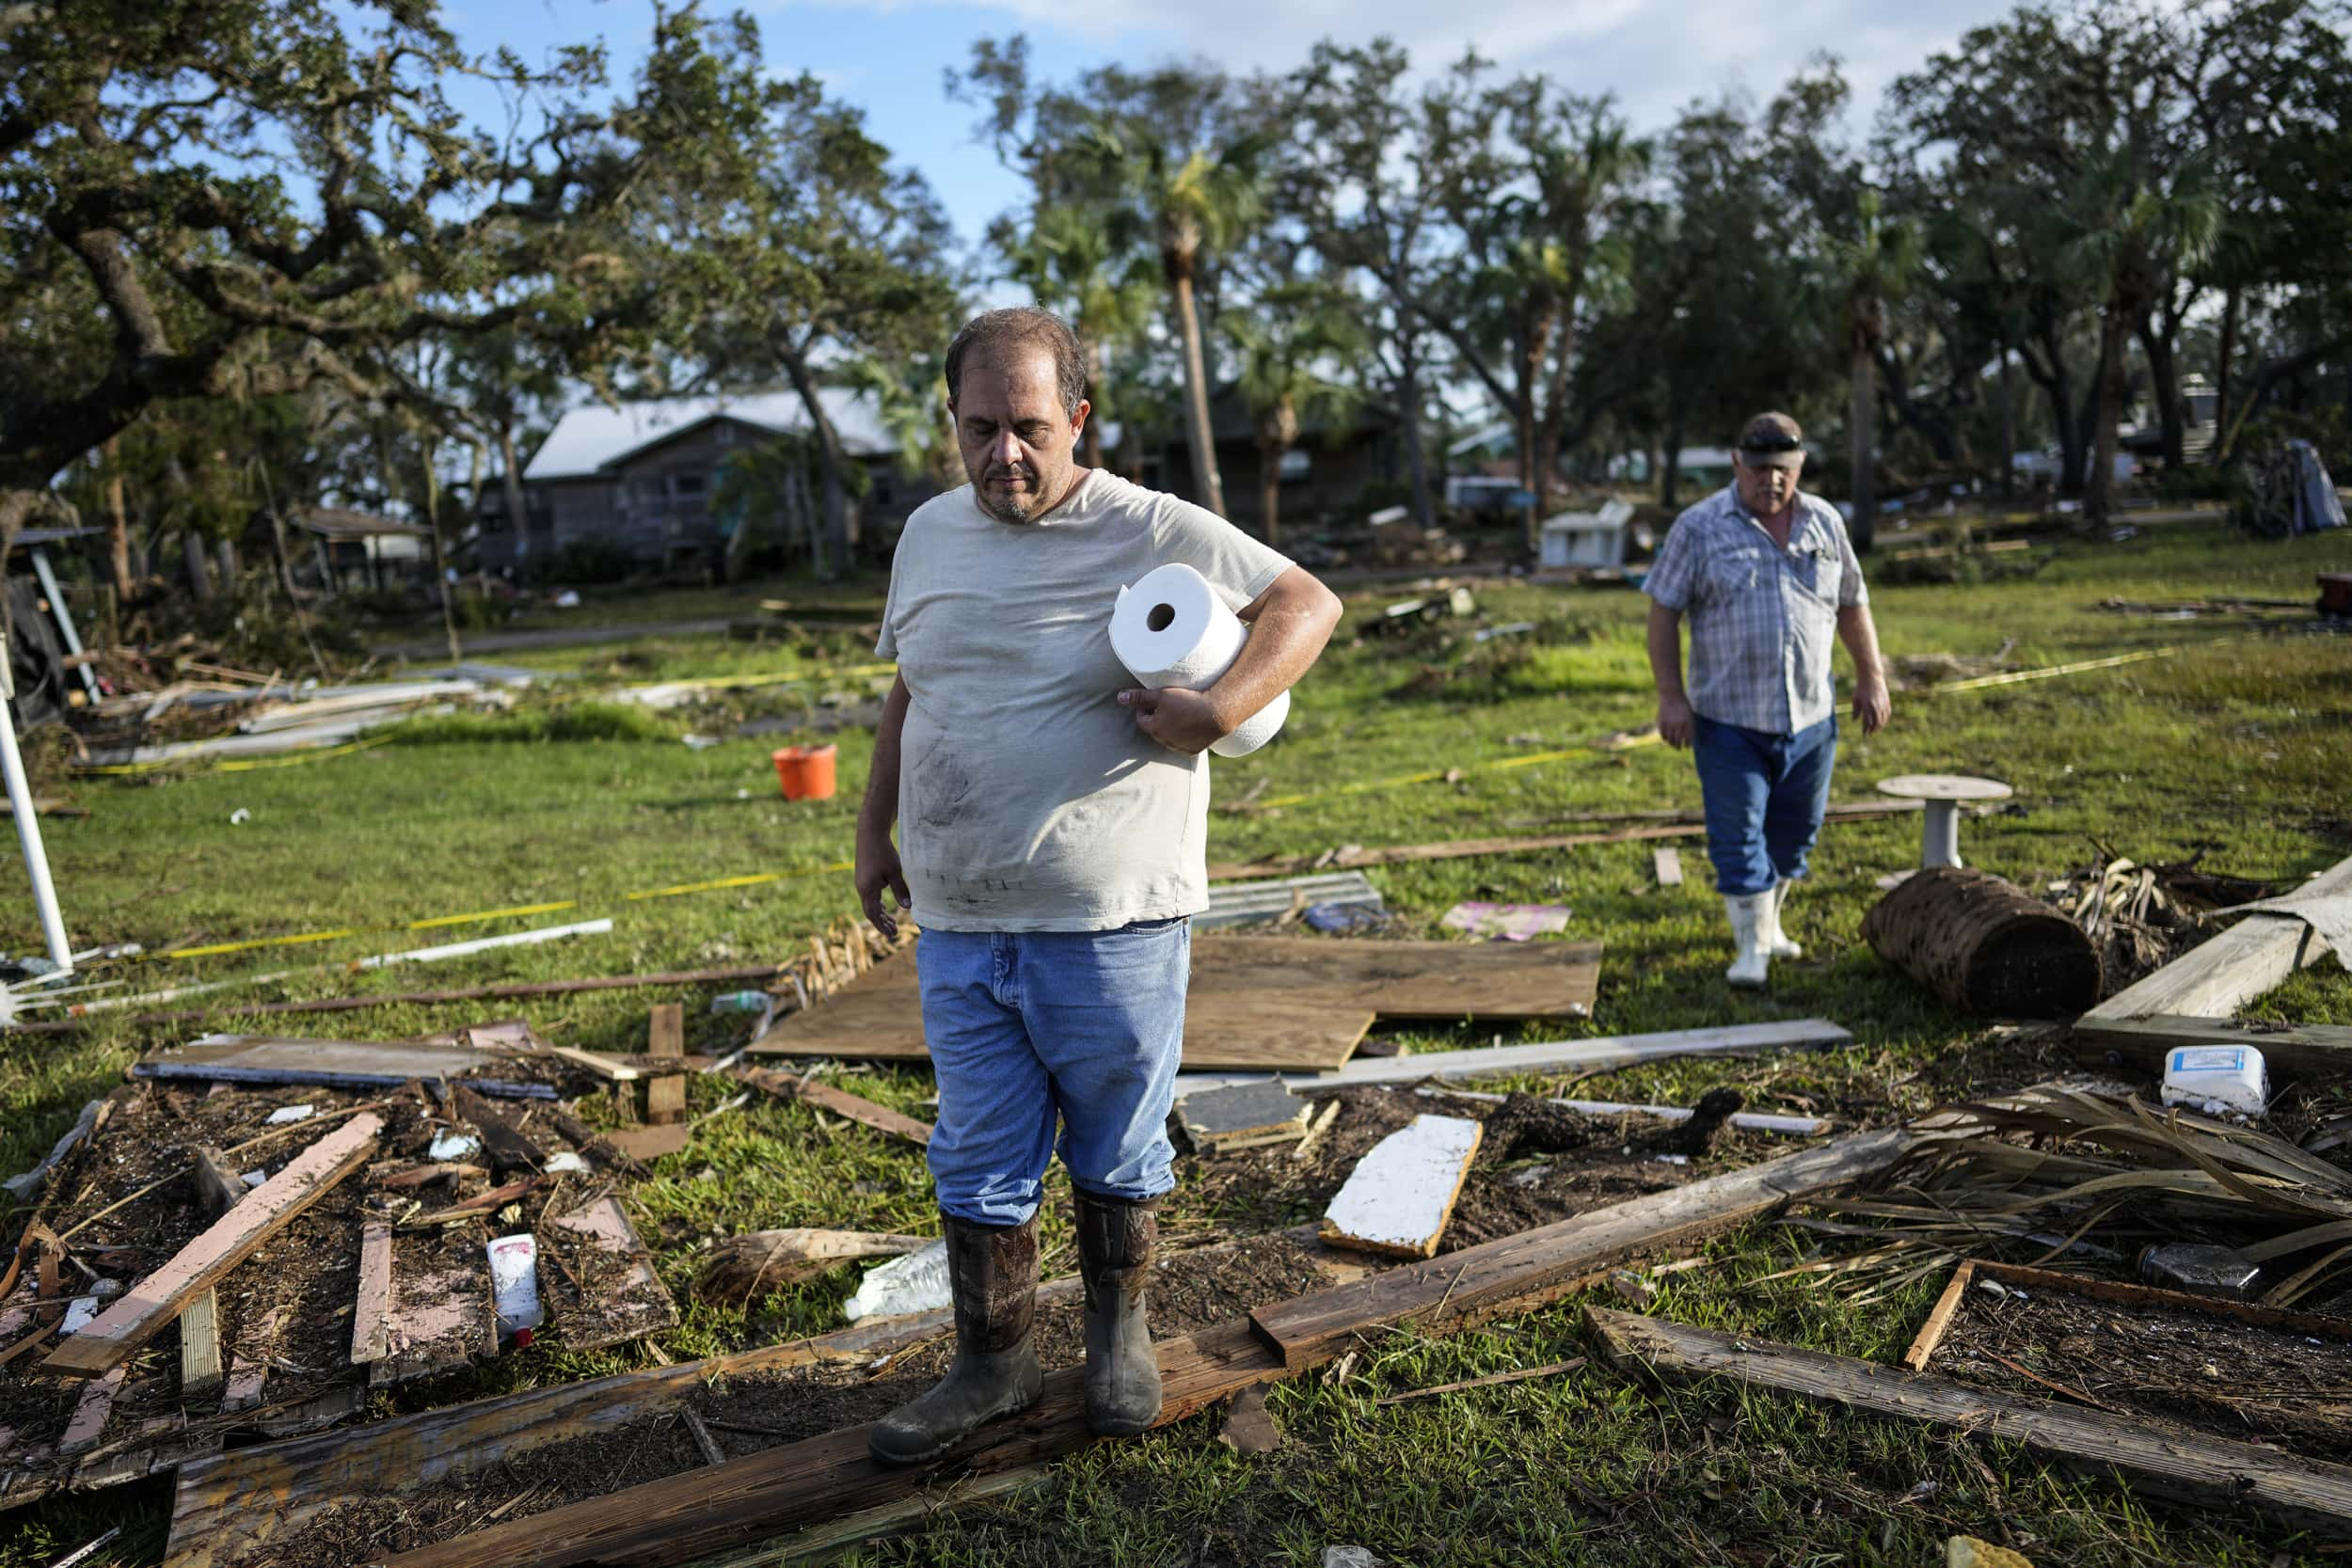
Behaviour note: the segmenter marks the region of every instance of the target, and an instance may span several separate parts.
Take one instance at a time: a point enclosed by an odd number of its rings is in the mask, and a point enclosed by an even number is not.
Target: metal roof
[[[524,480],[538,481],[596,476],[643,449],[723,415],[779,435],[809,430],[811,421],[798,392],[786,391],[632,402],[614,406],[596,402],[564,414],[524,467]],[[821,388],[818,396],[845,449],[855,456],[889,456],[901,450],[881,421],[877,403],[871,393],[849,388]]]

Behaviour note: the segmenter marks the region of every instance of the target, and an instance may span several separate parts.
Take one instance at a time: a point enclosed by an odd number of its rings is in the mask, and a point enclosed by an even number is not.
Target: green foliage
[[[642,705],[592,700],[565,702],[495,714],[459,713],[410,719],[386,731],[396,745],[444,746],[481,743],[532,743],[656,742],[675,743],[681,730],[675,721]]]

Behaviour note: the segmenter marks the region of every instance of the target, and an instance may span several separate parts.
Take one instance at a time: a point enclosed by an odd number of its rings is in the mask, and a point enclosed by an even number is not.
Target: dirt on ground
[[[2257,1442],[2312,1459],[2342,1463],[2352,1459],[2352,1321],[2338,1337],[2251,1324],[2233,1317],[2158,1304],[2127,1304],[2050,1287],[1986,1289],[1983,1280],[1971,1287],[1930,1361],[1930,1370],[1990,1388],[2142,1418],[2237,1440]]]

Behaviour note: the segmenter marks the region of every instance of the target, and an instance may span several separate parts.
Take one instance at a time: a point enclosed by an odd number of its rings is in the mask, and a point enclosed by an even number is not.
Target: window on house
[[[1304,449],[1293,449],[1282,453],[1279,469],[1279,482],[1284,483],[1301,483],[1310,480],[1311,469],[1311,455]]]
[[[885,508],[893,505],[894,488],[893,476],[885,470],[873,470],[868,498],[871,504],[878,508]]]
[[[704,476],[698,473],[683,473],[671,476],[674,493],[680,496],[697,496],[704,492],[706,482]]]

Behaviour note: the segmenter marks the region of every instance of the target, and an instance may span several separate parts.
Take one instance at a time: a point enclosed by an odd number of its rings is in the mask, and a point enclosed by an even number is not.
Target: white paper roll
[[[1237,657],[1249,632],[1197,570],[1181,562],[1156,568],[1133,586],[1120,589],[1109,631],[1115,654],[1138,684],[1151,689],[1178,688],[1204,691],[1225,673]],[[1209,750],[1220,755],[1236,758],[1263,747],[1279,730],[1289,712],[1290,696],[1287,690]]]

